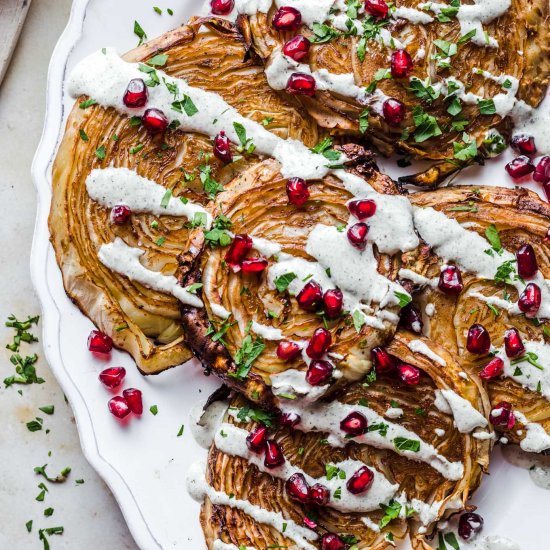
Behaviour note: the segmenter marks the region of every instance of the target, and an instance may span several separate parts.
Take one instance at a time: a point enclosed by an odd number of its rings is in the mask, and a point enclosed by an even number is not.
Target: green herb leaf
[[[149,410],[150,410],[151,414],[153,414],[155,417],[158,413],[158,406],[156,405],[152,405]]]
[[[496,109],[495,104],[493,99],[484,99],[478,101],[478,106],[479,110],[482,115],[492,115],[496,114]]]
[[[96,149],[95,153],[96,157],[100,160],[104,160],[106,156],[106,150],[104,145],[102,145]]]
[[[292,272],[289,272],[278,277],[274,280],[274,284],[278,292],[282,292],[286,291],[291,282],[297,278],[296,274]]]
[[[401,512],[402,506],[400,503],[393,500],[391,500],[388,505],[381,503],[380,506],[384,513],[384,515],[379,523],[379,528],[383,529],[393,520],[398,518]]]
[[[412,297],[408,294],[395,291],[394,294],[396,298],[397,298],[399,302],[399,306],[402,308],[406,306],[412,302]]]
[[[502,245],[500,237],[497,229],[495,225],[491,224],[486,228],[485,235],[492,247],[496,252],[500,252],[502,249]]]
[[[396,437],[393,441],[396,450],[401,451],[405,451],[418,452],[420,449],[420,441],[406,438],[402,437]]]
[[[79,108],[82,109],[86,109],[91,106],[97,104],[97,101],[93,99],[90,99],[83,101],[79,104]]]
[[[147,36],[145,32],[137,20],[135,20],[134,25],[134,33],[139,39],[138,46],[140,46],[146,39],[147,41]]]

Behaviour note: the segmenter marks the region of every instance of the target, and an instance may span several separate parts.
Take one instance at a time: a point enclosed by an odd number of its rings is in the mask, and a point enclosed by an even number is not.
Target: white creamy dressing
[[[476,428],[481,427],[486,427],[488,423],[485,417],[477,410],[473,406],[469,401],[460,396],[452,390],[448,389],[442,390],[435,390],[436,398],[434,404],[441,412],[452,415],[456,426],[460,433],[470,433]]]
[[[206,497],[215,505],[226,506],[240,510],[259,523],[270,526],[295,542],[298,548],[305,550],[316,550],[316,546],[309,542],[318,540],[318,536],[314,531],[300,525],[290,519],[286,518],[279,512],[273,512],[252,504],[246,500],[237,499],[221,491],[217,491],[208,485],[206,481],[204,465],[200,463],[194,463],[189,470],[187,478],[187,490],[191,497],[198,502],[203,502]]]
[[[460,543],[460,550],[521,550],[521,547],[515,542],[510,539],[498,535],[494,535],[483,537],[476,536],[470,541],[465,541],[455,532],[455,537]],[[449,533],[454,531],[444,531],[445,534]],[[451,548],[449,544],[447,548]]]
[[[212,550],[256,550],[252,547],[245,547],[242,545],[239,547],[233,544],[229,543],[225,543],[219,539],[218,539],[213,542]]]
[[[514,129],[513,134],[514,136],[523,134],[535,136],[537,149],[540,154],[550,154],[550,124],[547,123],[550,118],[550,95],[547,95],[539,107],[535,109],[528,105],[523,100],[518,100],[511,115],[514,122]]]
[[[217,401],[211,404],[208,408],[204,408],[207,402],[206,400],[202,400],[194,405],[191,409],[189,416],[189,422],[191,431],[194,439],[202,448],[209,449],[214,441],[214,437],[216,432],[223,421],[224,416],[228,408],[228,403],[225,401]]]
[[[431,349],[426,343],[419,339],[415,339],[408,343],[408,348],[415,353],[419,353],[427,357],[441,366],[444,367],[446,366],[446,361],[440,356],[431,350]]]
[[[143,285],[148,288],[172,295],[183,303],[195,307],[203,307],[203,302],[195,295],[189,292],[179,285],[177,278],[172,275],[165,275],[161,273],[150,270],[143,266],[139,260],[145,252],[141,249],[128,246],[123,240],[117,237],[114,242],[102,245],[98,253],[99,260],[109,269]]]
[[[397,419],[403,416],[404,412],[402,408],[396,407],[389,407],[384,414],[384,417],[392,419]]]
[[[539,454],[528,453],[516,446],[507,446],[501,448],[502,455],[506,461],[515,466],[520,467],[527,471],[534,484],[543,489],[550,490],[550,456]]]
[[[252,331],[266,340],[272,341],[276,341],[281,340],[284,338],[283,334],[281,330],[277,328],[259,323],[255,321],[252,321],[251,329]]]
[[[328,434],[328,441],[330,445],[337,447],[344,447],[350,440],[340,428],[340,422],[352,412],[359,412],[365,416],[369,425],[382,423],[387,425],[387,433],[384,437],[377,431],[368,432],[363,435],[351,438],[354,442],[367,444],[376,448],[390,449],[414,461],[424,462],[428,464],[448,479],[457,480],[463,476],[464,468],[462,462],[450,462],[435,449],[432,445],[420,440],[417,434],[399,425],[388,421],[370,408],[359,405],[349,405],[338,402],[306,404],[298,401],[281,403],[282,412],[292,412],[300,415],[301,421],[295,428],[305,432],[315,431]],[[398,437],[420,441],[420,448],[418,452],[396,449],[393,440]]]
[[[528,452],[538,453],[548,449],[550,449],[550,435],[545,430],[543,426],[534,422],[530,422],[524,414],[518,411],[514,411],[514,417],[526,427],[526,433],[524,439],[521,440],[520,445],[521,449]]]
[[[140,213],[144,212],[159,216],[166,215],[186,218],[192,221],[196,213],[203,214],[206,218],[206,229],[211,227],[212,217],[203,206],[189,202],[184,202],[179,198],[170,196],[168,200],[165,199],[167,189],[153,181],[139,175],[133,170],[126,168],[92,169],[86,180],[86,185],[89,196],[95,201],[108,209],[118,205],[127,205],[133,213]]]
[[[433,288],[437,288],[439,280],[439,278],[430,279],[419,274],[411,270],[400,268],[398,275],[400,279],[405,279],[409,280],[415,284],[423,286],[428,286]]]
[[[310,402],[315,401],[325,394],[331,385],[313,386],[306,381],[306,372],[295,369],[289,369],[282,372],[270,375],[272,391],[274,395],[284,397],[289,395],[293,395],[297,397],[303,402]]]

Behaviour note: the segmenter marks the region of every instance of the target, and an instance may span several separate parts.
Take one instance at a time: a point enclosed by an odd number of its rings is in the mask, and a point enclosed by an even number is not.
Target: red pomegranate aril
[[[384,102],[382,107],[383,115],[384,119],[386,123],[392,126],[396,126],[400,124],[403,120],[405,116],[405,107],[403,103],[393,98],[389,98]]]
[[[400,315],[400,326],[417,334],[421,334],[423,329],[423,323],[421,314],[417,307],[411,303],[402,308]]]
[[[396,367],[396,363],[394,359],[384,348],[380,347],[376,347],[371,350],[371,357],[377,374],[381,374],[386,373],[393,371]]]
[[[518,306],[527,318],[535,318],[540,307],[541,303],[541,291],[539,286],[533,283],[529,283],[525,288],[518,301]]]
[[[113,389],[117,387],[121,384],[125,377],[126,371],[124,367],[111,367],[102,371],[99,375],[99,379],[107,388]]]
[[[124,205],[115,205],[112,209],[110,215],[111,222],[117,225],[124,225],[129,219],[131,215],[131,210],[128,206]]]
[[[234,7],[234,0],[211,0],[210,4],[211,6],[211,12],[215,15],[229,15]]]
[[[355,410],[340,422],[340,429],[349,435],[354,437],[359,436],[365,434],[368,430],[368,422],[365,416],[361,413]]]
[[[533,175],[534,180],[540,183],[547,183],[550,179],[550,156],[543,156],[540,160],[536,166]]]
[[[504,368],[504,364],[503,360],[498,357],[494,357],[479,373],[479,377],[484,380],[491,380],[497,378],[503,374]]]
[[[89,334],[87,344],[89,351],[96,353],[100,353],[105,354],[109,353],[113,347],[113,342],[110,336],[98,330],[93,329]]]
[[[368,490],[372,484],[374,479],[374,473],[367,466],[363,466],[356,472],[353,475],[348,481],[346,485],[349,492],[356,495],[364,492]]]
[[[535,171],[535,167],[529,158],[525,155],[521,155],[510,162],[506,164],[505,168],[508,173],[512,178],[517,179],[521,178]]]
[[[292,412],[288,412],[290,413],[284,413],[280,418],[280,424],[285,427],[294,427],[300,423],[301,419],[300,415],[297,415],[299,414]]]
[[[267,268],[268,264],[267,260],[263,258],[251,258],[243,261],[241,265],[242,272],[245,274],[255,274],[263,272]]]
[[[516,253],[517,265],[518,275],[524,279],[533,277],[538,272],[538,265],[535,252],[533,248],[530,244],[525,244],[520,247]]]
[[[139,78],[137,79],[132,79],[129,83],[123,97],[123,101],[126,107],[131,108],[140,108],[146,105],[148,98],[148,90],[144,80]]]
[[[387,18],[389,10],[387,3],[383,0],[365,0],[365,11],[369,14],[373,16],[378,19],[383,19]]]
[[[247,446],[252,452],[259,453],[263,452],[266,444],[267,438],[267,430],[266,426],[262,425],[258,425],[248,434],[246,438],[246,442]]]
[[[410,55],[407,51],[403,49],[404,50],[397,50],[392,54],[391,61],[391,74],[394,79],[404,78],[409,76],[413,69],[413,63],[412,59]]]
[[[323,535],[321,543],[321,550],[345,550],[346,545],[342,539],[337,535],[330,533],[326,533],[328,534]]]
[[[310,193],[307,184],[305,180],[301,178],[296,177],[288,180],[286,187],[287,195],[290,203],[296,206],[300,207],[304,205],[310,197]]]
[[[116,417],[120,419],[125,418],[131,411],[126,399],[120,396],[117,396],[110,399],[108,403],[108,407],[110,412]]]
[[[341,290],[337,289],[330,289],[325,292],[323,297],[323,301],[324,309],[326,316],[330,319],[334,319],[340,316],[342,312],[343,308],[343,294]]]
[[[310,488],[306,480],[304,475],[300,473],[295,473],[287,480],[285,484],[285,488],[286,492],[290,498],[294,500],[303,504],[308,504],[310,500]]]
[[[507,402],[501,402],[492,409],[490,415],[489,414],[490,422],[495,426],[509,429],[513,428],[516,422],[515,417],[513,413],[511,404]]]
[[[365,249],[367,244],[367,238],[369,227],[367,224],[360,222],[350,227],[347,232],[347,236],[350,243],[356,248],[361,251]]]
[[[397,370],[399,379],[404,383],[408,385],[416,385],[419,383],[421,375],[420,370],[413,366],[408,364],[402,364],[398,365]]]
[[[318,525],[315,521],[310,518],[306,516],[303,519],[304,524],[309,528],[313,530],[315,530],[318,526]]]
[[[265,467],[271,469],[276,468],[280,466],[285,463],[285,459],[282,450],[280,446],[276,441],[272,440],[267,440],[265,446],[265,452],[264,463]]]
[[[314,77],[305,73],[297,72],[292,74],[289,78],[287,85],[287,91],[292,94],[297,95],[304,95],[312,97],[316,94],[316,82]]]
[[[519,331],[515,328],[510,328],[505,331],[504,340],[505,350],[507,357],[512,358],[516,358],[524,354],[525,348],[520,335]]]
[[[459,536],[464,540],[468,540],[472,538],[476,535],[482,530],[484,521],[480,515],[476,513],[465,513],[459,518],[458,532]]]
[[[322,360],[315,360],[311,362],[306,373],[306,380],[310,385],[315,386],[323,385],[329,381],[332,375],[333,370],[333,366],[330,362]]]
[[[307,355],[313,359],[320,359],[327,351],[332,343],[332,336],[330,332],[323,327],[319,327],[321,328],[316,329],[311,338],[306,349]]]
[[[329,502],[330,496],[330,492],[328,488],[321,484],[317,483],[311,487],[310,494],[310,498],[312,503],[318,506],[325,506]]]
[[[301,308],[307,311],[314,312],[319,309],[322,303],[323,297],[322,289],[319,284],[310,279],[298,294],[296,297],[298,303]]]
[[[283,48],[283,53],[287,56],[298,62],[304,60],[307,56],[309,52],[311,44],[310,40],[300,34],[286,42]]]
[[[276,352],[278,358],[284,361],[290,361],[299,356],[302,350],[301,346],[295,342],[289,341],[281,341],[278,345]]]
[[[352,200],[347,205],[348,209],[351,214],[359,220],[362,221],[371,217],[375,214],[376,210],[376,202],[372,200],[368,199]]]
[[[469,328],[466,345],[468,352],[475,354],[486,354],[489,352],[491,343],[490,335],[483,325],[479,324],[474,324]]]
[[[137,415],[142,415],[143,411],[142,393],[139,389],[133,388],[128,388],[123,391],[123,395],[131,411],[132,412]]]
[[[142,118],[142,123],[146,129],[153,133],[163,132],[168,128],[169,122],[163,111],[155,108],[152,108],[145,111]]]
[[[272,23],[274,28],[281,31],[293,31],[298,29],[302,22],[301,12],[293,7],[287,6],[283,6],[277,10],[273,17]]]
[[[233,162],[233,155],[230,148],[230,142],[226,135],[224,131],[220,131],[220,133],[215,137],[213,150],[214,156],[223,162],[227,164]]]
[[[458,295],[463,289],[463,284],[461,275],[461,271],[455,266],[451,265],[445,267],[441,272],[439,280],[438,287],[441,291],[447,294],[454,295]]]
[[[528,135],[523,134],[514,136],[511,140],[511,146],[514,150],[522,155],[532,155],[536,153],[536,149],[534,137]]]
[[[235,236],[229,249],[225,257],[225,261],[232,270],[236,272],[240,271],[242,263],[253,246],[253,241],[248,235],[240,234]]]

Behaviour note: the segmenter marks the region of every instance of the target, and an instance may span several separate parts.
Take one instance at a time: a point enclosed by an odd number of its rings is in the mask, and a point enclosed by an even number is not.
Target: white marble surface
[[[23,352],[40,354],[37,371],[46,381],[43,385],[0,387],[0,414],[3,424],[0,434],[0,549],[28,550],[44,548],[38,537],[38,528],[64,526],[65,534],[49,538],[52,549],[137,549],[112,495],[88,464],[82,454],[73,417],[61,391],[42,356],[40,344],[22,348]],[[12,312],[19,317],[39,313],[38,302],[33,292],[28,269],[35,213],[35,194],[30,175],[30,164],[42,130],[45,101],[45,87],[47,67],[52,50],[68,18],[71,0],[33,0],[16,52],[0,91],[0,381],[14,372],[5,345],[11,341],[11,330],[3,326],[5,318]],[[73,469],[67,483],[52,486],[43,503],[35,500],[40,491],[37,486],[42,480],[33,471],[34,467],[49,463],[48,471],[56,474],[67,465]],[[45,426],[52,431],[29,432],[25,424],[38,415],[43,416]],[[40,413],[37,407],[55,404],[55,415],[49,416]],[[53,516],[46,519],[42,511],[49,507],[55,508]],[[33,532],[28,534],[24,523],[33,519]],[[75,485],[75,479],[85,479],[84,485]]]

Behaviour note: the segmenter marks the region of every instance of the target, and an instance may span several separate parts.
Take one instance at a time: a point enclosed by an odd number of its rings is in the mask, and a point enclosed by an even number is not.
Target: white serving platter
[[[218,385],[215,379],[204,377],[201,368],[193,362],[155,377],[144,378],[137,372],[130,357],[115,350],[108,364],[127,368],[126,387],[137,387],[143,391],[145,410],[143,417],[123,424],[116,421],[107,410],[107,402],[111,395],[97,381],[97,375],[107,363],[93,357],[87,350],[86,341],[93,324],[67,299],[49,239],[47,220],[51,197],[51,167],[72,101],[63,91],[63,82],[71,68],[86,55],[104,46],[115,46],[121,53],[134,47],[138,41],[133,32],[134,20],[138,20],[151,39],[185,22],[188,17],[201,11],[201,2],[197,0],[158,0],[154,2],[129,0],[75,0],[69,22],[54,51],[49,68],[46,117],[43,135],[34,160],[32,173],[38,196],[38,208],[31,262],[32,279],[42,304],[43,318],[43,340],[47,359],[70,402],[75,415],[84,454],[114,493],[138,546],[144,550],[169,549],[203,550],[205,545],[199,522],[199,505],[188,496],[185,487],[186,471],[193,462],[207,455],[194,441],[189,428],[189,411],[196,402],[207,397]],[[509,464],[496,449],[490,475],[486,477],[474,500],[485,520],[484,534],[506,536],[518,542],[523,550],[539,550],[546,547],[550,528],[547,516],[550,493],[534,485],[527,471]],[[464,171],[459,178],[460,183],[474,185],[493,184],[512,186],[503,169],[504,164],[513,156],[507,151],[499,160],[490,162],[484,169],[475,168]],[[381,167],[393,176],[412,171],[396,169],[394,161],[380,160]],[[158,405],[158,413],[155,417],[148,411],[151,405]],[[153,12],[153,4],[163,9],[162,17]],[[177,436],[183,423],[186,427],[182,437]],[[166,14],[166,8],[173,8],[173,17]]]

